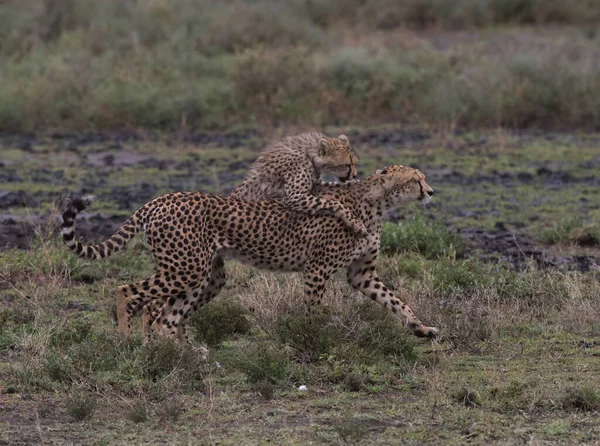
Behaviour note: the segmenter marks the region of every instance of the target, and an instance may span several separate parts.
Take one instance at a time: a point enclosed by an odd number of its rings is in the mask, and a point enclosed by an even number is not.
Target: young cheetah
[[[276,271],[302,271],[305,279],[305,301],[310,305],[320,302],[327,283],[334,272],[346,267],[348,281],[356,289],[385,307],[405,322],[417,336],[436,336],[437,328],[424,326],[407,305],[398,299],[380,280],[376,271],[376,261],[379,251],[383,214],[409,201],[427,202],[433,193],[421,172],[413,168],[396,165],[377,172],[364,180],[334,187],[325,185],[315,187],[315,195],[324,200],[336,200],[344,205],[360,218],[368,230],[368,237],[361,238],[334,217],[326,215],[313,216],[289,210],[273,200],[249,202],[232,197],[196,192],[171,193],[155,198],[138,209],[113,236],[99,245],[85,245],[75,239],[74,220],[77,214],[91,203],[91,196],[72,200],[63,214],[62,237],[67,246],[80,257],[95,259],[105,258],[122,248],[134,235],[143,230],[156,263],[154,275],[135,284],[119,286],[117,292],[117,310],[120,331],[127,337],[131,335],[131,318],[144,307],[159,303],[157,317],[148,318],[153,330],[162,336],[182,336],[186,320],[191,312],[205,304],[219,293],[226,281],[223,259],[232,258],[260,268]]]
[[[357,173],[356,166],[358,159],[345,134],[335,138],[327,137],[321,133],[310,132],[285,138],[267,147],[250,168],[247,176],[243,182],[232,190],[229,196],[250,201],[270,199],[279,201],[288,209],[313,215],[334,215],[341,219],[347,226],[362,236],[367,234],[365,227],[344,205],[333,199],[325,199],[313,195],[311,191],[315,185],[321,184],[320,175],[324,173],[333,175],[344,181],[355,179]]]

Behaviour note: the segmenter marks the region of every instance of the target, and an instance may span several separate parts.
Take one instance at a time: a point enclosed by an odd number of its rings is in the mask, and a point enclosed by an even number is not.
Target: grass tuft
[[[189,325],[192,329],[195,337],[199,342],[204,342],[210,347],[217,347],[225,340],[235,334],[247,334],[251,328],[251,324],[248,317],[248,311],[239,303],[223,299],[213,301],[201,308],[201,310],[195,313],[190,320]]]
[[[477,407],[482,405],[482,399],[480,395],[477,391],[464,388],[460,388],[462,389],[456,391],[452,393],[452,397],[455,401],[468,407]]]
[[[460,257],[464,255],[466,247],[464,242],[460,236],[454,232],[450,231],[446,226],[438,222],[429,222],[422,218],[418,218],[397,225],[390,223],[384,223],[381,238],[381,251],[387,254],[391,254],[409,252],[417,253],[428,259],[446,258],[450,258]]]
[[[284,382],[290,375],[290,361],[286,351],[282,349],[278,346],[262,340],[262,342],[255,342],[249,345],[241,351],[229,352],[224,356],[223,362],[241,372],[246,376],[248,383],[258,385],[258,389],[262,388],[268,383],[272,385],[278,385]]]
[[[202,388],[203,374],[205,364],[200,355],[186,345],[182,345],[174,339],[157,339],[156,341],[146,346],[142,350],[142,357],[144,361],[143,373],[144,377],[155,381],[171,377],[177,377],[189,385]]]
[[[362,374],[356,373],[349,373],[344,380],[344,387],[349,391],[353,392],[357,392],[363,389],[365,385],[366,379]]]
[[[74,422],[79,422],[91,419],[95,410],[97,405],[96,398],[92,395],[81,393],[75,393],[70,396],[66,403],[66,409],[68,414]]]
[[[148,403],[145,399],[140,399],[133,402],[129,407],[127,411],[127,418],[131,421],[135,423],[141,423],[145,422],[149,420],[151,415],[151,409]]]
[[[584,386],[582,387],[570,389],[565,396],[563,402],[563,407],[568,410],[585,411],[595,411],[600,410],[600,393],[596,388],[588,386]]]
[[[578,217],[570,217],[554,223],[552,227],[542,231],[540,235],[540,242],[550,245],[574,245],[594,247],[595,246],[600,246],[600,228],[595,225],[587,225]]]
[[[350,361],[372,364],[385,357],[394,356],[409,362],[415,361],[418,356],[413,342],[403,330],[398,322],[385,310],[368,301],[363,300],[347,307],[345,312],[338,314],[325,307],[310,315],[290,315],[281,319],[275,329],[275,333],[279,341],[291,347],[297,361],[313,363],[325,359],[330,355]]]

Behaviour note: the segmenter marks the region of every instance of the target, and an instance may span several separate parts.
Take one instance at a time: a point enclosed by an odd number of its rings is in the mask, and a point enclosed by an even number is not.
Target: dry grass
[[[529,268],[519,272],[488,265],[472,266],[468,260],[428,260],[415,254],[381,257],[379,269],[384,281],[426,322],[439,326],[443,334],[439,342],[414,344],[408,332],[392,332],[378,321],[386,315],[372,302],[351,292],[342,273],[332,279],[324,298],[326,324],[312,330],[337,341],[339,346],[309,360],[277,337],[278,327],[303,307],[301,275],[263,273],[233,262],[227,265],[230,280],[220,299],[228,299],[253,309],[251,333],[230,335],[225,343],[213,347],[207,364],[191,350],[166,341],[142,348],[139,339],[123,344],[104,313],[114,296],[96,293],[116,283],[110,278],[76,288],[58,280],[70,271],[39,262],[40,254],[60,266],[62,251],[51,244],[40,244],[34,251],[6,253],[2,267],[6,273],[41,270],[46,283],[62,284],[53,299],[38,299],[41,308],[28,322],[13,318],[14,305],[30,305],[18,292],[0,336],[1,378],[19,392],[26,392],[37,401],[41,435],[49,440],[60,435],[43,427],[65,423],[71,435],[90,423],[104,439],[108,434],[102,426],[112,425],[119,433],[135,429],[134,439],[148,438],[133,426],[142,423],[146,434],[162,438],[165,423],[176,425],[177,436],[164,441],[185,441],[198,432],[197,418],[203,418],[202,431],[243,444],[277,432],[282,443],[313,441],[315,435],[323,441],[393,441],[378,423],[398,423],[398,409],[404,414],[401,421],[427,426],[427,433],[416,428],[402,431],[402,437],[416,435],[424,442],[435,442],[442,438],[462,438],[467,427],[481,441],[501,431],[505,437],[513,434],[502,429],[506,419],[560,419],[597,409],[597,394],[588,390],[596,381],[588,372],[595,366],[593,352],[599,335],[597,299],[598,284],[593,276]],[[269,422],[268,410],[282,411],[297,420],[308,414],[321,431],[305,431],[303,422],[285,425]],[[392,338],[410,343],[411,360],[395,354],[372,356],[376,345],[387,346]],[[544,438],[568,438],[570,430],[523,421],[524,425]],[[64,314],[61,309],[66,299],[82,302],[94,301],[103,311]],[[459,272],[453,285],[440,290],[438,273],[448,275],[453,267]],[[401,275],[405,261],[421,263],[415,274]],[[469,283],[460,279],[464,262],[476,279]],[[365,332],[365,320],[391,334],[376,331]],[[579,432],[594,436],[593,429],[583,422]],[[24,290],[27,284],[20,279],[11,279],[14,287]],[[237,428],[223,428],[233,423],[244,428],[244,438],[239,438]],[[360,350],[366,333],[373,348]],[[308,392],[295,391],[301,383],[307,385]],[[476,419],[487,418],[487,427]]]

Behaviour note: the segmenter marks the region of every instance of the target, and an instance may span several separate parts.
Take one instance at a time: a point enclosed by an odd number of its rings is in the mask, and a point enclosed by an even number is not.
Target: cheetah
[[[353,180],[357,174],[356,166],[358,161],[356,154],[350,144],[347,136],[343,134],[336,138],[329,137],[317,132],[309,132],[287,137],[267,147],[250,168],[245,180],[230,192],[230,196],[249,201],[254,201],[270,199],[279,201],[288,209],[312,215],[335,215],[354,231],[362,236],[366,236],[367,232],[362,222],[355,218],[346,206],[333,199],[326,199],[312,195],[311,191],[315,185],[322,184],[321,173],[327,173],[335,176],[341,181]]]
[[[422,173],[416,169],[399,165],[394,165],[378,171],[364,180],[335,186],[321,185],[313,189],[318,198],[337,200],[361,218],[368,231],[367,237],[360,237],[334,217],[327,215],[311,216],[305,213],[291,211],[278,202],[270,200],[248,202],[231,197],[198,192],[178,192],[160,196],[143,205],[108,240],[96,245],[85,245],[75,239],[74,226],[76,215],[91,204],[93,196],[85,196],[69,201],[63,214],[62,237],[68,248],[82,258],[101,259],[111,255],[123,247],[140,231],[144,231],[156,264],[153,276],[134,284],[121,285],[117,289],[117,312],[119,329],[125,337],[131,337],[131,318],[143,308],[162,301],[157,317],[147,318],[153,331],[163,337],[181,337],[188,316],[217,295],[226,283],[224,259],[235,259],[262,269],[287,272],[300,271],[304,277],[304,296],[308,308],[320,302],[328,280],[335,271],[345,267],[349,285],[386,308],[403,321],[419,337],[435,337],[437,328],[423,325],[408,306],[400,300],[381,282],[376,271],[376,261],[379,251],[383,215],[389,211],[411,201],[427,202],[434,193]]]

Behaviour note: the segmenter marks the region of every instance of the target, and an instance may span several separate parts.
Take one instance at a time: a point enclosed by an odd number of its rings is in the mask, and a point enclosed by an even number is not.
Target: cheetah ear
[[[343,134],[342,134],[340,135],[339,135],[338,139],[345,143],[345,144],[349,144],[349,140],[347,136]]]
[[[325,156],[327,152],[328,148],[328,143],[326,139],[323,138],[319,140],[319,150],[318,155],[321,156]]]
[[[387,169],[378,169],[376,172],[376,174],[386,174],[388,173]]]

